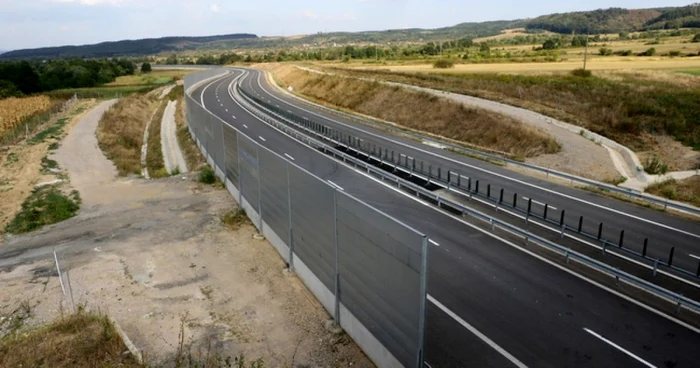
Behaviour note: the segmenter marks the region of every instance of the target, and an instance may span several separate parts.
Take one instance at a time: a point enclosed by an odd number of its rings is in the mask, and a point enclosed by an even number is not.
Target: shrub
[[[433,65],[434,68],[445,69],[452,68],[454,67],[454,63],[452,60],[448,59],[440,59],[436,61],[435,61]]]
[[[599,52],[601,56],[609,56],[613,54],[613,50],[609,48],[603,47],[599,49]]]
[[[590,70],[586,70],[582,68],[578,68],[571,71],[571,75],[578,77],[580,77],[587,78],[592,76],[592,72]]]
[[[666,174],[668,171],[668,166],[660,161],[659,157],[656,155],[650,158],[647,158],[644,164],[644,168],[645,172],[651,175]]]
[[[654,56],[656,53],[656,49],[654,48],[649,48],[648,50],[644,51],[644,52],[639,54],[639,56]]]
[[[141,70],[143,73],[147,73],[152,71],[152,68],[150,63],[148,62],[144,62],[141,66]]]
[[[681,55],[681,52],[677,50],[672,50],[674,51],[670,51],[669,54],[670,57],[677,57]]]
[[[691,42],[695,43],[699,43],[700,41],[700,33],[696,34],[695,35]]]
[[[614,53],[615,55],[624,56],[629,56],[633,54],[634,53],[630,50],[622,50],[620,51],[615,51]]]
[[[199,178],[199,182],[206,184],[214,184],[216,180],[216,177],[214,172],[211,167],[207,166],[200,171]]]

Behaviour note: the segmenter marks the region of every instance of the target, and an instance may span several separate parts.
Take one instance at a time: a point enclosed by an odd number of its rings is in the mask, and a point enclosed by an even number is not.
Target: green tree
[[[700,41],[700,33],[697,33],[692,40],[693,43],[699,43]]]
[[[490,48],[488,44],[484,42],[483,41],[480,45],[480,51],[483,52],[488,53],[490,52]]]
[[[554,39],[549,39],[544,42],[543,47],[544,50],[552,50],[557,49],[560,47],[560,43],[558,40]]]
[[[152,68],[150,63],[148,62],[144,62],[141,66],[141,72],[146,73],[148,73],[152,71]]]
[[[170,65],[178,65],[179,63],[179,61],[176,55],[174,54],[172,54],[168,56],[169,57],[165,60],[165,64]]]

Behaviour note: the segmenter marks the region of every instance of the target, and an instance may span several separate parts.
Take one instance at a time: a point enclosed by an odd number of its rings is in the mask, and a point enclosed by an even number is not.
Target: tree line
[[[10,61],[0,62],[0,98],[15,97],[60,89],[93,87],[112,82],[119,76],[135,74],[135,63],[127,59],[96,59],[92,60],[72,59],[70,60],[29,61]]]

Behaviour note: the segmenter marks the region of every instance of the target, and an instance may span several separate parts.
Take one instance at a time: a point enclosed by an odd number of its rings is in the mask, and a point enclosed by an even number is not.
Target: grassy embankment
[[[146,125],[151,118],[158,105],[155,100],[143,94],[135,94],[121,100],[105,112],[97,127],[97,135],[99,146],[108,158],[113,161],[118,170],[120,175],[125,176],[131,174],[141,175],[141,165],[140,158],[144,132]]]
[[[185,118],[186,110],[184,99],[184,90],[183,86],[177,86],[170,92],[169,99],[178,101],[175,115],[176,131],[178,142],[183,155],[189,169],[193,171],[205,162],[204,158],[193,139],[191,138]]]
[[[151,178],[160,178],[169,176],[169,173],[165,170],[161,139],[161,125],[167,103],[167,98],[159,102],[158,107],[151,121],[149,128],[149,133],[146,157],[146,166]]]
[[[700,87],[696,84],[685,85],[666,81],[643,80],[630,75],[621,74],[617,80],[596,77],[582,78],[566,75],[522,75],[481,73],[452,75],[429,73],[404,73],[381,70],[364,70],[340,68],[326,68],[333,72],[358,77],[386,80],[437,89],[499,101],[533,110],[584,127],[608,137],[639,151],[650,149],[648,140],[643,137],[643,133],[658,134],[668,134],[696,150],[700,149],[700,98]]]
[[[477,109],[473,109],[430,94],[363,80],[311,73],[288,66],[282,66],[274,69],[275,76],[285,85],[292,85],[296,91],[313,100],[399,124],[404,127],[429,133],[471,145],[501,152],[520,158],[537,156],[541,154],[558,152],[560,147],[556,141],[545,133],[504,116]]]
[[[700,206],[700,176],[696,176],[683,180],[670,180],[650,186],[646,189],[646,192],[673,200],[680,201],[692,204],[696,206]]]

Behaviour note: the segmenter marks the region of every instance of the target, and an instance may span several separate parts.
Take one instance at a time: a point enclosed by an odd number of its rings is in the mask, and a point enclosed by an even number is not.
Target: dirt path
[[[561,152],[554,154],[546,154],[526,159],[529,163],[576,175],[601,181],[613,180],[627,173],[619,171],[609,151],[604,147],[559,125],[564,123],[532,111],[484,99],[422,87],[393,82],[379,81],[387,84],[411,89],[428,93],[452,100],[466,105],[490,111],[511,117],[526,124],[531,125],[545,132],[555,138],[562,146]],[[317,73],[324,73],[317,70],[301,67],[297,67],[302,70]]]
[[[233,356],[244,354],[248,362],[261,357],[269,367],[296,366],[330,367],[349,366],[368,367],[372,365],[347,335],[333,335],[323,327],[328,315],[298,279],[284,274],[284,263],[274,249],[264,241],[253,240],[254,228],[247,223],[234,231],[222,224],[221,215],[237,207],[226,190],[196,183],[194,175],[152,180],[117,178],[114,166],[104,157],[95,140],[95,130],[100,114],[113,102],[105,102],[82,119],[69,134],[55,158],[68,172],[75,188],[80,190],[85,204],[78,216],[34,233],[12,238],[0,246],[0,319],[7,316],[23,302],[29,303],[34,316],[28,323],[32,325],[41,324],[81,305],[108,313],[115,318],[151,364],[167,362],[171,365],[178,349],[180,333],[184,333],[184,348],[196,356],[210,355]],[[62,294],[53,258],[54,249],[58,255],[67,290],[66,296]]]
[[[161,125],[161,143],[165,168],[171,174],[176,168],[182,173],[188,172],[187,165],[178,143],[176,129],[175,116],[177,104],[177,101],[169,101],[164,113]]]

